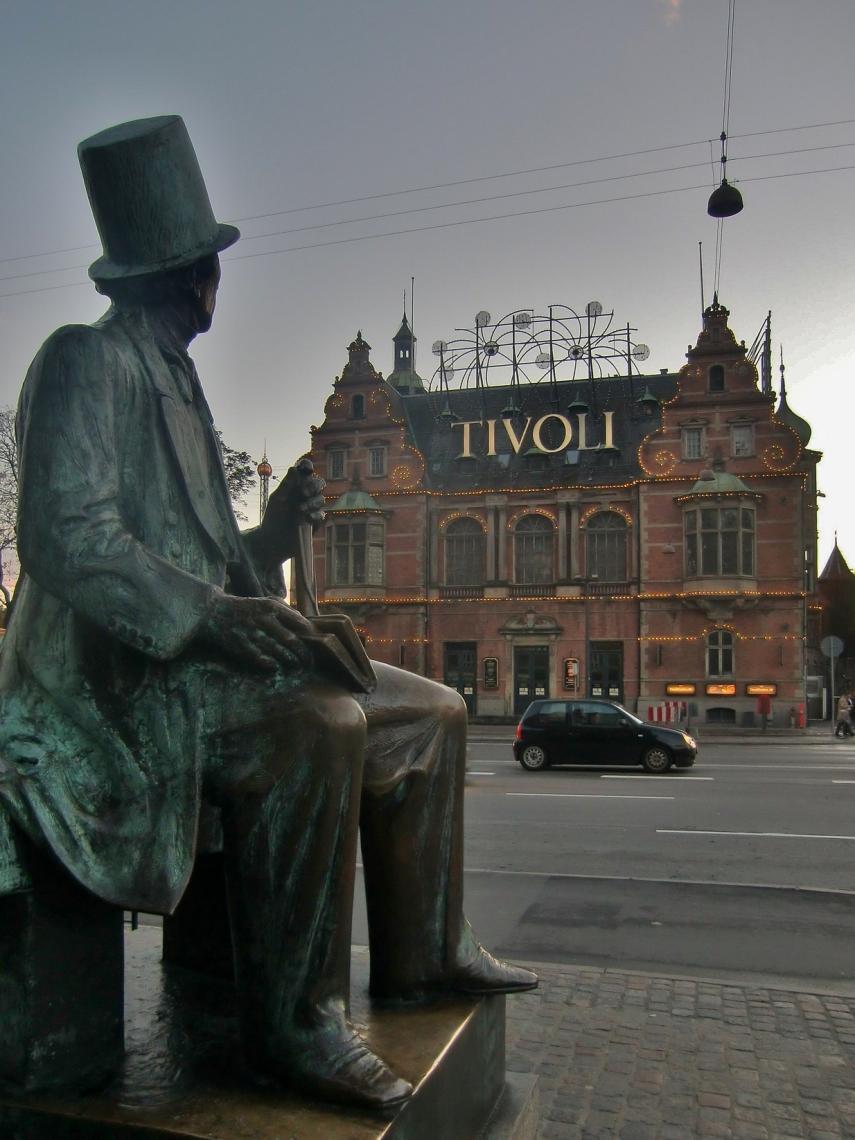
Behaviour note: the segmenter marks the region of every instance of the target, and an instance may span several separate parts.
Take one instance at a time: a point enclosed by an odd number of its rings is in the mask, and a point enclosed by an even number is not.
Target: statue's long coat
[[[205,716],[204,672],[191,644],[218,588],[256,597],[282,588],[276,570],[251,565],[252,535],[241,536],[232,510],[210,416],[188,355],[142,314],[110,314],[94,327],[72,326],[59,330],[43,345],[26,378],[17,415],[20,463],[19,550],[23,568],[0,658],[0,805],[36,842],[45,842],[79,882],[104,899],[134,909],[168,912],[177,904],[192,866],[198,825]]]

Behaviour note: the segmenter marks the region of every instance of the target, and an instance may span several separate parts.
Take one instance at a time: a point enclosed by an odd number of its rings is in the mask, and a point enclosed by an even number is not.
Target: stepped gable
[[[408,443],[401,396],[372,365],[370,358],[371,347],[359,331],[348,346],[348,359],[341,373],[333,382],[333,392],[326,401],[323,424],[311,428],[312,440],[311,453],[318,472],[327,480],[329,492],[337,499],[346,490],[355,474],[370,477],[371,492],[413,489],[421,483],[424,471],[424,461]],[[375,475],[371,470],[371,451],[379,448],[385,449],[383,473]],[[338,476],[333,470],[328,456],[336,449],[345,452],[347,457]]]
[[[759,389],[757,368],[748,357],[745,342],[738,342],[728,324],[729,311],[715,298],[703,315],[703,325],[696,344],[687,348],[687,362],[678,374],[678,391],[663,407],[661,425],[642,442],[638,457],[645,475],[683,480],[696,478],[701,467],[709,467],[711,461],[726,459],[734,475],[759,471],[771,473],[792,471],[804,452],[803,440],[793,426],[775,417],[773,410],[774,397]],[[734,427],[745,427],[749,444],[739,453],[733,443]],[[701,449],[686,446],[686,434],[693,430]]]

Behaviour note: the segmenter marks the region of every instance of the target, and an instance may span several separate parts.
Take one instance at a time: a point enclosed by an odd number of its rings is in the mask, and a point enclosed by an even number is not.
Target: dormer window
[[[356,419],[361,419],[365,418],[365,397],[361,394],[357,394],[352,397],[351,406],[351,418]]]
[[[709,373],[709,392],[723,392],[725,389],[725,378],[723,365],[716,365],[710,366]]]

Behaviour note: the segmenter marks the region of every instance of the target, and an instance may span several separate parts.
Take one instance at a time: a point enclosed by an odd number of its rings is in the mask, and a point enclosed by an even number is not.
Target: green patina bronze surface
[[[15,1006],[18,993],[63,985],[32,941],[69,926],[81,888],[97,909],[124,908],[170,914],[179,905],[200,852],[220,848],[224,893],[216,956],[195,955],[197,969],[231,959],[244,1059],[252,1070],[308,1094],[391,1112],[413,1092],[370,1048],[349,1017],[350,932],[358,838],[361,829],[370,932],[372,994],[387,1005],[422,1001],[447,993],[510,992],[536,985],[534,974],[493,960],[476,942],[461,911],[466,714],[462,699],[446,687],[386,665],[347,667],[358,655],[353,632],[311,621],[285,602],[281,563],[302,551],[305,578],[310,568],[310,528],[322,522],[323,484],[306,463],[291,469],[272,496],[259,527],[241,533],[232,510],[215,432],[188,345],[212,323],[220,274],[217,252],[238,238],[236,229],[216,223],[184,124],[175,116],[123,124],[80,144],[81,165],[105,251],[89,271],[112,304],[95,326],[68,326],[50,336],[28,371],[18,407],[20,576],[0,659],[0,895],[11,933],[0,969],[0,1022],[14,1034],[0,1060],[0,1083],[50,1084],[42,1047],[50,1031],[58,1081],[71,1079],[84,1038],[69,1001],[67,1033],[57,1035],[41,1016],[51,1001]],[[118,1019],[115,990],[81,999],[80,1025],[109,1041]],[[24,889],[38,906],[14,904]],[[188,922],[178,942],[187,956]]]

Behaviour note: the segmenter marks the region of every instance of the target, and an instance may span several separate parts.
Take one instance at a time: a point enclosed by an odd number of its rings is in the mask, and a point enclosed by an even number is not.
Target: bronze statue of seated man
[[[250,1065],[309,1094],[375,1107],[394,1107],[413,1091],[370,1050],[348,1020],[350,937],[357,844],[361,832],[370,932],[372,994],[385,1001],[417,1001],[436,993],[506,993],[535,987],[535,974],[493,959],[475,940],[462,911],[462,823],[467,710],[455,691],[402,670],[377,664],[374,690],[357,694],[328,674],[309,648],[313,626],[284,599],[282,563],[295,553],[299,526],[322,520],[323,483],[310,472],[293,468],[273,496],[259,527],[240,533],[232,510],[215,432],[187,345],[211,325],[220,273],[217,254],[238,238],[235,228],[216,223],[184,123],[174,116],[123,124],[87,139],[78,152],[104,251],[89,273],[112,306],[96,325],[63,327],[47,340],[28,371],[19,406],[21,575],[0,660],[0,809],[90,893],[117,907],[169,914],[181,899],[197,854],[199,810],[206,802],[219,808],[243,1045]]]

